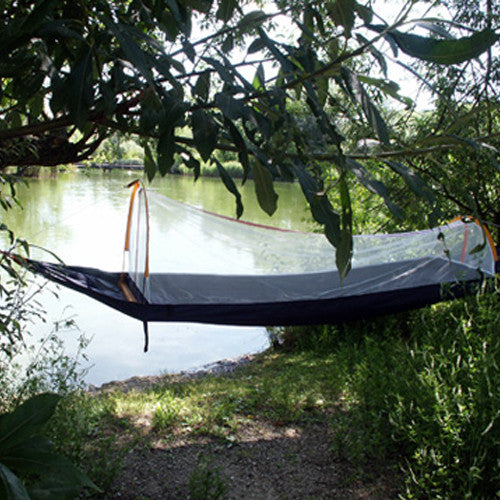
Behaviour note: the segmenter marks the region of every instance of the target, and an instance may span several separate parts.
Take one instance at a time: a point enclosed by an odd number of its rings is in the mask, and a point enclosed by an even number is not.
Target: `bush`
[[[422,331],[416,333],[406,357],[414,380],[406,384],[406,390],[392,406],[388,416],[393,432],[394,440],[405,444],[411,454],[407,466],[407,494],[418,497],[445,497],[451,495],[457,498],[494,498],[500,478],[497,450],[500,439],[500,429],[498,425],[500,402],[498,361],[500,357],[500,309],[497,294],[478,294],[472,298],[422,313],[419,324]]]
[[[25,321],[18,323],[23,334],[16,344],[12,345],[8,354],[0,351],[0,410],[10,408],[31,397],[42,392],[55,392],[60,395],[65,395],[85,386],[83,379],[88,369],[81,365],[88,361],[84,352],[90,340],[81,332],[77,336],[78,347],[77,352],[72,356],[66,353],[63,338],[64,334],[77,328],[72,318],[67,318],[55,323],[51,332],[45,337],[35,340],[29,331],[24,328]]]
[[[335,415],[336,437],[333,446],[336,453],[355,462],[371,458],[396,457],[405,471],[405,496],[411,498],[494,498],[500,481],[497,449],[500,440],[499,411],[500,406],[498,361],[500,357],[500,316],[499,289],[497,284],[493,293],[481,290],[465,299],[435,305],[418,311],[366,321],[355,322],[339,327],[296,328],[279,331],[278,338],[284,346],[297,350],[312,350],[333,356],[345,386],[343,409]]]
[[[242,178],[244,174],[243,169],[241,165],[238,161],[234,160],[229,160],[222,163],[225,169],[231,177],[236,178]],[[215,163],[206,163],[201,163],[200,175],[204,177],[220,177],[219,171]],[[189,169],[182,162],[175,167],[173,171],[182,175],[189,175],[193,174],[193,170]]]
[[[60,399],[59,395],[47,393],[32,397],[19,406],[13,412],[0,413],[0,497],[15,500],[75,498],[85,487],[95,491],[100,491],[98,487],[93,483],[68,460],[55,452],[53,443],[42,434],[45,425],[52,416]]]

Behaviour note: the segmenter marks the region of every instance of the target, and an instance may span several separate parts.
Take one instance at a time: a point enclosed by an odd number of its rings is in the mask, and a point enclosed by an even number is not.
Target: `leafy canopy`
[[[148,178],[168,173],[177,157],[198,174],[201,161],[215,161],[224,185],[235,197],[238,217],[244,212],[236,183],[214,157],[215,150],[236,152],[246,176],[253,172],[259,204],[271,215],[277,204],[273,178],[298,179],[315,220],[324,227],[327,238],[337,249],[337,264],[342,273],[348,272],[352,248],[352,212],[350,191],[353,179],[382,198],[395,217],[403,217],[402,209],[390,199],[386,186],[371,174],[367,159],[390,160],[383,165],[402,178],[415,193],[433,204],[432,193],[403,160],[410,150],[403,135],[387,120],[379,103],[387,97],[412,107],[412,100],[402,95],[397,84],[387,79],[388,46],[394,58],[413,58],[442,65],[459,65],[490,50],[499,38],[491,25],[473,30],[420,19],[424,32],[415,32],[410,8],[403,9],[390,25],[361,0],[302,1],[254,3],[231,0],[138,0],[109,2],[104,0],[3,0],[0,10],[0,170],[9,165],[54,165],[87,159],[107,136],[117,131],[141,136]],[[359,152],[345,131],[352,120],[362,120],[366,139],[373,139],[377,151]],[[338,207],[333,207],[327,192],[337,190]],[[452,146],[444,137],[439,147]]]

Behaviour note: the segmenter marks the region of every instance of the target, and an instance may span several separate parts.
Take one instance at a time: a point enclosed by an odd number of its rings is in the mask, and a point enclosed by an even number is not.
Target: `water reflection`
[[[115,379],[189,369],[227,357],[233,357],[262,349],[267,345],[267,336],[264,329],[190,324],[153,324],[150,328],[150,353],[142,353],[142,327],[140,323],[73,291],[60,289],[58,298],[44,291],[41,301],[48,312],[48,323],[33,325],[37,335],[45,335],[51,328],[52,322],[70,314],[75,316],[79,328],[94,339],[86,350],[92,366],[87,377],[88,383],[99,384]],[[32,180],[29,189],[20,187],[19,193],[24,209],[10,212],[5,221],[19,236],[37,245],[48,248],[68,263],[116,271],[121,269],[123,244],[129,193],[124,186],[138,174],[115,172],[111,173],[93,172],[89,174],[68,172],[53,179]],[[237,247],[230,248],[229,241],[214,241],[209,229],[202,227],[183,227],[182,220],[168,229],[162,215],[153,213],[152,222],[153,245],[152,252],[156,259],[169,262],[173,268],[179,270],[186,250],[195,247],[199,255],[210,256],[224,270],[244,258],[244,251]],[[179,200],[200,206],[208,210],[232,216],[235,210],[234,199],[215,179],[200,179],[195,184],[191,178],[170,177],[154,181],[152,188]],[[253,187],[249,181],[242,189],[246,219],[261,223],[296,229],[306,229],[304,202],[297,186],[286,184],[276,186],[280,197],[278,213],[271,219],[257,207]],[[186,270],[203,272],[204,261],[188,261]],[[64,332],[69,352],[76,347],[76,333]],[[34,251],[35,258],[48,258],[41,253]]]

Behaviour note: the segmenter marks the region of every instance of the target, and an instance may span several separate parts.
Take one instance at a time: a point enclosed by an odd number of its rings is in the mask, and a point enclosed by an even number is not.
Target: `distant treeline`
[[[100,169],[106,171],[110,171],[115,169],[130,170],[143,170],[144,166],[142,160],[118,160],[114,162],[88,162],[76,165],[77,168]],[[243,178],[243,170],[238,161],[231,160],[222,163],[227,172],[234,178]],[[202,163],[200,167],[200,176],[207,177],[218,177],[219,173],[217,167],[213,164],[208,164]],[[172,167],[171,174],[182,175],[194,175],[194,171],[188,168],[183,164],[179,162]],[[248,177],[252,178],[251,172]]]

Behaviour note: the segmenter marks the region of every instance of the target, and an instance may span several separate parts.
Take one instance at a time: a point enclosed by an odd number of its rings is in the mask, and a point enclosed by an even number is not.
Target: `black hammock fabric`
[[[465,295],[473,284],[483,277],[480,271],[441,257],[426,258],[368,266],[352,269],[341,284],[337,271],[298,274],[260,275],[151,274],[149,278],[149,301],[146,301],[130,279],[120,273],[108,272],[96,269],[25,260],[24,265],[34,272],[42,275],[54,282],[87,295],[121,312],[144,322],[193,322],[249,326],[283,326],[334,323],[371,317],[416,308]],[[124,278],[136,301],[126,300],[120,284]]]

